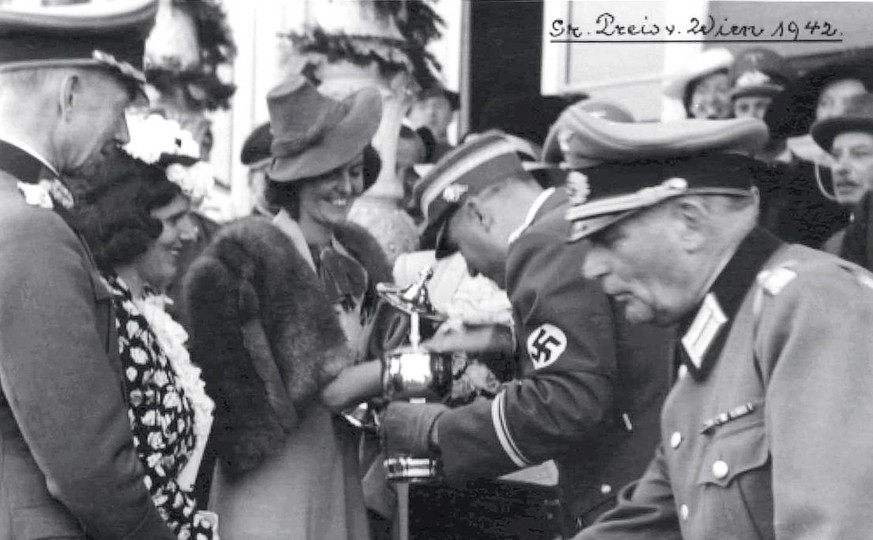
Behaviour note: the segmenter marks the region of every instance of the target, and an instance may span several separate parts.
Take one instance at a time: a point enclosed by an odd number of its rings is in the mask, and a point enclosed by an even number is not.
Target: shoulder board
[[[797,277],[797,273],[786,265],[765,270],[759,273],[756,279],[757,283],[771,296],[776,296],[792,281]]]

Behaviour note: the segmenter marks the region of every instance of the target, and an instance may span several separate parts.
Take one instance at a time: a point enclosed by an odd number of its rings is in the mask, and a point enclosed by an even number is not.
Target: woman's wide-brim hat
[[[839,116],[825,119],[814,123],[811,129],[811,135],[818,145],[825,150],[829,152],[835,138],[840,134],[848,132],[861,132],[873,135],[873,95],[869,93],[853,97],[847,106],[845,113]]]
[[[287,81],[270,91],[267,97],[273,140],[270,147],[273,160],[268,173],[269,177],[276,182],[289,182],[320,176],[347,163],[361,153],[374,136],[381,121],[382,101],[379,91],[374,88],[365,88],[340,101],[321,94],[306,78],[300,76]]]
[[[839,80],[853,79],[861,81],[868,91],[873,90],[873,57],[868,59],[835,64],[828,64],[812,70],[801,77],[774,98],[768,109],[764,119],[770,130],[772,138],[783,138],[800,136],[808,133],[815,118],[819,95],[826,85]]]

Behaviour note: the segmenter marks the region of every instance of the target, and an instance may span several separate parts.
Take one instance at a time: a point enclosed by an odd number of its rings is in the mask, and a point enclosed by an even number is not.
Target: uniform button
[[[729,470],[729,466],[725,461],[719,460],[713,463],[712,468],[712,472],[715,478],[719,479],[723,479],[728,476]]]
[[[687,365],[686,367],[683,363],[679,368],[677,372],[677,379],[682,380],[680,379],[684,379],[687,376],[688,372]]]
[[[602,484],[601,489],[601,493],[604,495],[609,495],[612,491],[612,486],[608,484]]]
[[[681,444],[683,440],[682,436],[680,432],[677,431],[672,433],[670,440],[670,444],[673,449],[677,449]]]
[[[686,504],[682,504],[680,508],[680,516],[682,520],[683,521],[687,521],[690,513],[689,508]]]

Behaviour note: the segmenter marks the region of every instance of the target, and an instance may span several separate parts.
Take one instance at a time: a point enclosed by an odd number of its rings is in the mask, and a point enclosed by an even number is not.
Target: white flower
[[[172,156],[181,156],[199,159],[200,149],[192,134],[183,128],[177,121],[168,119],[159,114],[151,113],[146,116],[135,114],[127,116],[128,129],[130,136],[130,142],[123,147],[127,153],[148,163],[156,163],[164,154]]]
[[[47,189],[43,185],[24,183],[26,182],[18,182],[17,187],[24,197],[27,204],[31,206],[36,206],[47,209],[51,209],[54,207],[52,199]]]

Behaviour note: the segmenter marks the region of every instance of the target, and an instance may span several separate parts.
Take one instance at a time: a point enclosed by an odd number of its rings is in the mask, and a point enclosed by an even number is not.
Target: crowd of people
[[[381,247],[389,240],[349,219],[351,208],[384,171],[374,141],[382,119],[382,95],[365,87],[342,99],[324,95],[303,75],[288,78],[265,95],[271,119],[251,132],[241,152],[254,204],[249,216],[219,225],[196,212],[215,180],[191,132],[145,105],[142,45],[155,17],[156,1],[133,10],[70,18],[0,10],[0,538],[189,539],[385,539],[405,534],[382,461],[387,454],[438,460],[440,481],[468,538],[865,539],[873,528],[872,478],[866,424],[873,415],[873,242],[873,93],[873,63],[856,60],[823,66],[798,75],[787,60],[767,49],[709,50],[664,82],[683,118],[639,123],[621,103],[585,98],[560,112],[543,141],[527,140],[511,126],[466,135],[456,147],[447,136],[459,96],[439,86],[421,90],[400,131],[394,176],[404,195],[397,205],[419,229],[421,250],[390,259]],[[411,284],[425,265],[433,269],[429,296],[447,321],[426,329],[422,348],[459,358],[451,395],[441,402],[389,401],[383,394],[382,355],[409,343],[409,317],[381,299],[377,283]],[[513,519],[499,501],[479,520],[470,499],[501,496],[470,485],[553,485],[557,499],[542,523],[508,530],[495,524]],[[448,530],[435,505],[415,522],[414,538],[445,538]]]

